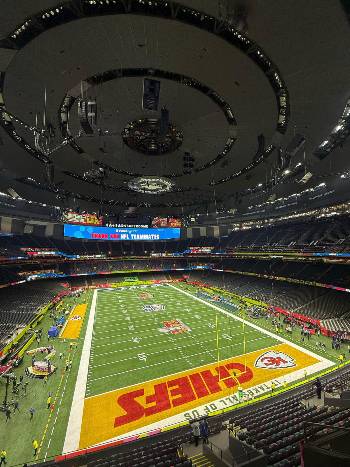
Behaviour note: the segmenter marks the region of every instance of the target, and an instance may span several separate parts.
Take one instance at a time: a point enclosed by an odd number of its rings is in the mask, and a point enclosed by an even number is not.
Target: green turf
[[[321,336],[311,335],[309,340],[305,338],[303,342],[301,339],[300,328],[296,327],[292,334],[285,331],[283,327],[279,333],[280,336],[296,344],[339,364],[339,360],[338,358],[341,353],[345,353],[346,359],[350,359],[350,353],[347,348],[346,344],[342,343],[339,350],[332,349],[331,344],[331,340],[328,336],[319,335]],[[251,322],[259,326],[262,330],[264,329],[271,332],[276,333],[275,328],[270,319],[257,319],[251,318],[245,313],[243,316],[246,322]],[[192,285],[186,283],[179,286],[193,295],[197,294],[198,288]],[[222,290],[220,294],[221,296],[231,298],[231,293]],[[321,343],[325,345],[325,350],[321,350],[317,344]],[[225,308],[219,302],[217,306]]]
[[[133,288],[115,289],[111,291],[98,290],[87,391],[88,396],[131,385],[217,361],[216,338],[216,318],[218,316],[220,359],[224,359],[244,353],[243,342],[243,328],[241,323],[203,303],[168,286],[163,285],[144,288]],[[34,437],[43,443],[38,460],[49,459],[62,452],[65,434],[88,320],[93,292],[89,292],[78,301],[89,305],[77,347],[70,356],[73,361],[72,369],[61,377],[64,363],[56,357],[53,363],[60,368],[45,386],[44,381],[30,379],[27,395],[14,396],[10,391],[10,398],[19,399],[20,413],[13,414],[10,421],[6,422],[4,414],[0,413],[0,448],[8,451],[8,466],[22,465],[34,459],[31,444]],[[246,353],[276,344],[278,341],[246,325]],[[178,319],[191,328],[191,332],[176,335],[166,334],[159,331],[165,320]],[[298,332],[293,335],[281,334],[286,338],[317,353],[316,338],[302,343]],[[46,404],[48,392],[52,392],[57,398],[55,410],[50,419]],[[142,308],[147,304],[165,304],[165,311],[147,313]],[[67,355],[69,350],[69,343],[58,339],[53,342],[58,354],[62,351]],[[336,360],[339,353],[330,349],[330,339],[321,337],[327,346],[326,358]],[[260,327],[274,332],[274,328],[268,319],[251,320]],[[19,368],[15,370],[17,375],[23,374],[25,367],[30,364],[30,357],[26,356]],[[179,288],[195,295],[198,289],[194,286],[175,284]],[[52,323],[48,315],[40,325],[45,333]],[[3,401],[6,381],[0,377],[0,397]],[[142,291],[152,293],[152,298],[143,301],[139,296]],[[31,422],[28,410],[32,406],[37,410]],[[70,298],[63,301],[71,307],[78,302]],[[48,344],[44,337],[41,344]],[[37,347],[36,342],[31,348]]]
[[[54,345],[57,352],[52,362],[59,370],[49,379],[46,385],[43,380],[24,377],[29,382],[26,396],[21,390],[18,396],[9,391],[9,400],[15,399],[19,401],[19,413],[12,414],[11,419],[5,423],[5,415],[0,412],[0,449],[4,448],[7,452],[8,458],[7,466],[22,466],[24,462],[30,463],[35,461],[32,448],[32,442],[33,438],[43,442],[40,451],[37,462],[50,459],[54,456],[62,452],[63,443],[69,416],[82,347],[87,321],[86,317],[78,344],[75,350],[70,353],[68,341],[58,339],[48,342],[46,336],[47,329],[52,325],[52,320],[47,316],[40,325],[44,331],[44,336],[40,342],[40,346],[50,343]],[[57,394],[56,406],[48,424],[49,413],[46,404],[49,391],[53,394],[53,398]],[[25,368],[31,364],[31,358],[26,355],[22,363],[14,372],[18,376],[23,375]],[[72,360],[72,369],[65,373],[60,388],[59,385],[67,356]],[[91,302],[92,293],[88,292],[79,299],[82,304]],[[5,380],[0,377],[0,397],[2,402],[5,392]],[[63,301],[71,308],[79,301],[68,298]],[[35,408],[35,414],[31,422],[29,412],[30,407]],[[58,356],[60,352],[64,353],[64,357],[61,361]],[[36,341],[30,348],[38,347]]]
[[[245,352],[250,352],[276,344],[277,340],[249,326],[243,331],[242,323],[183,293],[166,285],[108,291],[102,290],[98,292],[87,387],[87,396],[94,395],[189,369],[217,361],[217,342],[216,317],[218,317],[220,360],[244,354],[243,339],[244,331],[246,336]],[[175,335],[160,332],[164,322],[175,319],[181,320],[192,331]],[[145,312],[143,308],[148,304],[161,304],[165,306],[165,311]],[[144,300],[139,297],[142,291],[151,293],[153,297]]]

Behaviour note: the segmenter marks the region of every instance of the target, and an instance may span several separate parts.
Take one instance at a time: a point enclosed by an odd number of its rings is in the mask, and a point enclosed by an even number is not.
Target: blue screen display
[[[98,240],[121,241],[129,240],[132,241],[152,241],[163,240],[180,239],[180,228],[122,228],[104,227],[86,226],[80,225],[64,224],[64,236],[79,239]]]

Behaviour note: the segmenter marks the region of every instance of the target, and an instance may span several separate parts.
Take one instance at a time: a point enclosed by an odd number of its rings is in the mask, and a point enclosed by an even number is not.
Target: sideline
[[[51,419],[54,413],[57,413],[53,424],[45,454],[44,461],[45,462],[47,457],[49,448],[51,443],[52,437],[56,424],[62,402],[66,389],[67,384],[70,374],[70,370],[68,371],[62,370],[60,381],[59,385],[56,392],[53,405],[54,409],[49,411],[50,413],[44,431],[43,435],[40,442],[38,452],[35,460],[38,460],[40,452],[43,448],[43,446]],[[65,377],[65,383],[63,387],[62,393],[59,395],[58,393]],[[76,346],[72,355],[71,361],[73,362],[77,351]],[[59,398],[59,404],[57,404]]]
[[[44,441],[46,437],[47,430],[48,430],[53,413],[53,409],[50,409],[50,412],[48,416],[47,422],[44,429],[39,445],[39,447],[36,455],[35,458],[36,462],[39,458],[39,455],[43,446]],[[61,376],[60,381],[55,394],[53,405],[56,406],[56,402],[59,396],[59,392],[63,381],[64,379],[65,373],[62,373]]]
[[[73,398],[72,404],[67,427],[63,449],[63,453],[73,451],[79,448],[79,444],[81,427],[84,405],[84,401],[87,383],[88,373],[93,331],[95,318],[97,298],[98,289],[95,289],[94,291],[84,342],[80,362]]]
[[[194,295],[171,284],[168,284],[168,286],[175,289],[180,292],[193,298],[193,299],[203,303],[228,316],[235,320],[239,321],[257,330],[262,333],[274,338],[279,341],[287,344],[297,349],[298,350],[326,363],[330,366],[330,365],[334,366],[335,362],[330,361],[324,357],[309,350],[272,332],[265,329],[261,328],[253,323],[247,321],[242,318],[231,313],[221,308]]]

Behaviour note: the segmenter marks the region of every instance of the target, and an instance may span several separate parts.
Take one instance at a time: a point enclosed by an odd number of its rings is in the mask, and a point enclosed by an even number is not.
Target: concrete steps
[[[193,456],[189,458],[191,460],[194,467],[215,467],[213,463],[202,453]]]

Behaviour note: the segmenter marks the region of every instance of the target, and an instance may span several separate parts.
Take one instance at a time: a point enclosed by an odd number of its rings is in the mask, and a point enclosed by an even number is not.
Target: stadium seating
[[[50,248],[65,252],[83,255],[104,254],[111,256],[146,255],[154,252],[158,253],[171,252],[182,252],[190,246],[214,246],[218,251],[229,247],[237,249],[265,249],[269,247],[273,249],[292,249],[306,251],[314,250],[343,251],[350,246],[350,220],[345,215],[330,219],[325,219],[303,222],[293,222],[241,231],[242,230],[232,231],[227,237],[217,238],[207,236],[169,242],[90,242],[83,242],[73,239],[69,240],[50,237],[40,237],[28,234],[5,236],[0,237],[0,254],[7,257],[23,255],[21,248]]]
[[[220,415],[208,418],[210,436],[219,433],[225,428],[227,422],[235,427],[235,431],[239,427],[238,437],[243,442],[266,454],[268,458],[268,465],[275,467],[299,467],[301,462],[300,449],[300,442],[305,440],[305,435],[315,437],[324,435],[328,429],[323,425],[330,425],[336,427],[350,427],[350,409],[343,409],[332,407],[315,407],[312,402],[315,392],[315,387],[311,384],[293,390],[290,395],[280,395],[275,398]],[[188,467],[192,465],[191,461],[180,457],[181,447],[193,441],[192,430],[187,426],[166,434],[109,449],[98,453],[93,453],[90,460],[83,462],[88,467],[182,467]],[[350,385],[350,369],[342,369],[322,380],[323,386],[330,392],[335,392]],[[309,425],[305,431],[305,422],[319,423],[319,425]],[[77,461],[76,465],[83,465]]]
[[[320,424],[350,427],[350,409],[343,409],[331,407],[318,407],[303,405],[302,401],[311,398],[315,392],[314,388],[310,385],[301,389],[291,396],[283,397],[276,401],[265,404],[260,404],[248,411],[244,410],[233,414],[230,419],[230,423],[240,427],[239,439],[265,453],[268,457],[268,464],[275,467],[300,466],[300,442],[305,439],[305,433],[315,436],[323,434],[327,429]],[[325,384],[334,388],[340,386],[344,387],[344,383],[349,384],[350,380],[350,370],[329,378]],[[305,422],[319,423],[321,426],[311,426],[304,432]]]
[[[208,284],[225,289],[234,293],[261,301],[286,310],[295,312],[319,319],[323,319],[340,317],[345,318],[350,317],[350,302],[348,294],[325,288],[290,283],[286,282],[236,274],[218,273],[200,273],[195,271],[190,273],[190,279],[195,280],[200,280]]]
[[[245,231],[242,236],[242,231],[233,231],[229,236],[221,247],[250,248],[277,247],[294,248],[306,250],[313,248],[334,248],[340,251],[350,245],[350,222],[347,216],[343,216],[335,219],[326,219],[303,222],[291,222],[280,225],[257,228]]]
[[[94,460],[88,462],[86,467],[169,467],[173,466],[180,467],[192,467],[192,462],[178,454],[179,442],[181,438],[173,440],[157,442],[142,446],[120,451],[121,452],[111,453],[108,457],[108,459]]]
[[[324,320],[339,318],[345,319],[350,318],[350,302],[346,293],[325,288],[302,285],[286,282],[238,274],[191,271],[190,278],[194,280],[199,280],[246,297],[250,297],[287,310]],[[0,308],[2,312],[0,320],[0,338],[5,338],[13,333],[19,327],[24,325],[30,321],[38,308],[50,300],[61,288],[60,281],[46,281],[37,281],[0,290]],[[170,277],[167,273],[162,271],[164,264],[159,258],[155,263],[138,261],[109,262],[97,261],[93,267],[90,262],[66,264],[62,269],[68,274],[86,273],[95,271],[102,272],[99,268],[108,273],[114,270],[129,271],[151,267],[161,271],[150,273],[145,273],[139,278],[150,279],[165,279]],[[81,286],[104,282],[115,282],[123,279],[123,275],[111,275],[105,274],[101,276],[86,276],[65,278],[64,281],[74,286]],[[181,260],[176,264],[180,267],[185,265],[185,260]],[[180,271],[177,275],[171,274],[171,277],[183,277]],[[250,260],[246,268],[255,267]]]
[[[59,283],[55,282],[41,281],[37,283],[23,284],[3,289],[0,289],[0,342],[3,343],[6,339],[12,335],[15,330],[24,326],[32,320],[40,307],[50,301],[60,288]]]

